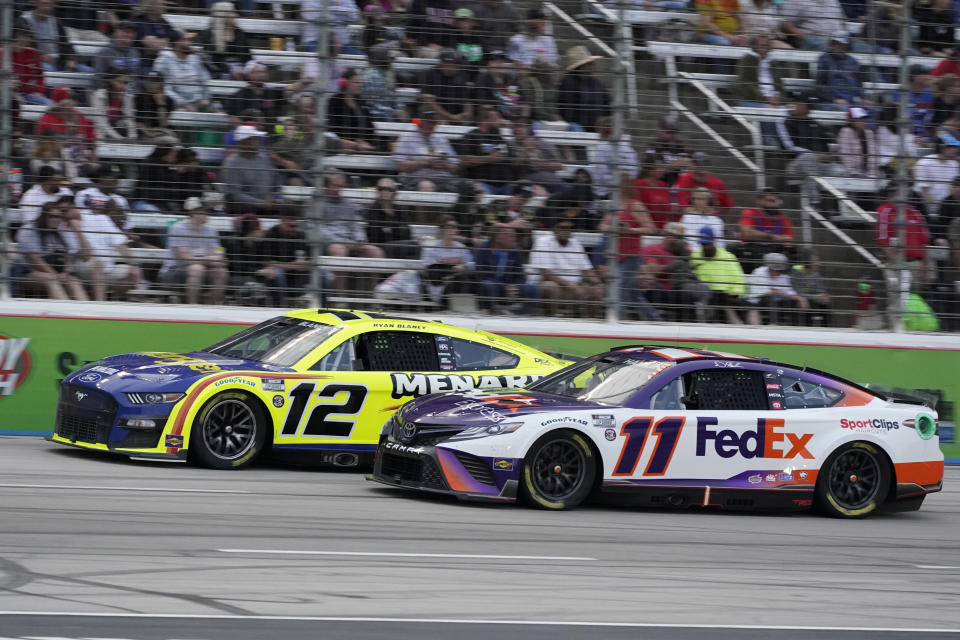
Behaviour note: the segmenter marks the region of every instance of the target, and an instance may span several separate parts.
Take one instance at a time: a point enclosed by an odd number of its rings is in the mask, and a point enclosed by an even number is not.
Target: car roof
[[[375,323],[395,321],[401,321],[405,323],[415,323],[425,325],[444,325],[439,321],[418,319],[399,315],[377,312],[335,308],[320,308],[318,309],[304,309],[292,311],[284,315],[294,318],[338,326],[357,326]]]
[[[718,351],[657,345],[625,345],[611,349],[610,353],[628,354],[632,357],[657,361],[664,361],[679,362],[695,360],[715,360],[722,359],[726,360],[765,361],[765,359]]]

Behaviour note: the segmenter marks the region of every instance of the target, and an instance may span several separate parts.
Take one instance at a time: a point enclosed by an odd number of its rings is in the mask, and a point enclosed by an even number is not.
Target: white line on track
[[[727,625],[705,624],[624,622],[558,621],[528,620],[506,620],[380,617],[235,615],[229,614],[120,613],[16,611],[0,611],[0,616],[32,616],[106,618],[187,619],[287,621],[326,622],[393,623],[485,625],[554,626],[578,627],[643,628],[718,629],[731,630],[814,631],[875,632],[952,633],[960,633],[960,628],[905,628],[779,625]]]
[[[953,570],[960,569],[960,566],[953,566],[931,565],[921,565],[917,564],[919,565],[914,565],[915,568],[925,569],[944,570]]]
[[[230,494],[249,494],[249,491],[239,490],[207,489],[174,488],[162,487],[131,487],[64,485],[26,484],[0,483],[0,488],[29,488],[46,489],[69,490],[92,490],[115,491],[131,491],[177,493],[207,493]]]
[[[396,557],[438,558],[447,559],[451,558],[476,559],[540,560],[596,561],[598,559],[591,557],[503,555],[453,554],[407,553],[373,552],[326,551],[304,550],[271,550],[249,549],[217,549],[217,551],[225,553],[248,554],[304,555],[347,556]]]

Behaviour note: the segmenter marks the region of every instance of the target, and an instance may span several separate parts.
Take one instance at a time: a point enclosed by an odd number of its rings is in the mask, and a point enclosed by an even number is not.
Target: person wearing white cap
[[[848,177],[858,177],[875,178],[879,177],[879,167],[880,157],[877,146],[875,132],[867,126],[868,111],[861,107],[850,107],[848,111],[848,123],[839,131],[837,139],[837,151],[844,174]]]
[[[188,304],[198,304],[201,286],[205,285],[209,286],[209,297],[204,295],[204,301],[214,304],[222,304],[224,288],[228,274],[224,261],[224,251],[216,230],[207,223],[208,213],[200,199],[195,197],[187,198],[183,207],[189,218],[176,223],[170,227],[167,236],[167,248],[170,255],[161,268],[158,278],[164,284],[185,286]]]
[[[809,308],[808,301],[794,290],[789,274],[789,261],[786,256],[780,253],[769,253],[764,256],[764,265],[755,269],[747,278],[747,299],[754,307],[748,314],[748,324],[760,324],[761,312],[770,312],[768,317],[772,324],[797,324],[796,310]]]
[[[266,134],[252,125],[241,125],[234,130],[234,139],[237,144],[237,153],[225,159],[222,165],[221,177],[226,187],[228,213],[237,215],[271,209],[274,205],[274,198],[278,181],[277,171],[264,148],[262,139]]]

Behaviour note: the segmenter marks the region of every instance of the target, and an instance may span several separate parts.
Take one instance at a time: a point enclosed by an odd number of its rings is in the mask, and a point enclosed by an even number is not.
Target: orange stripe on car
[[[942,461],[927,461],[921,462],[899,463],[895,463],[896,481],[899,483],[914,483],[923,486],[936,484],[943,480],[944,472],[944,462]]]

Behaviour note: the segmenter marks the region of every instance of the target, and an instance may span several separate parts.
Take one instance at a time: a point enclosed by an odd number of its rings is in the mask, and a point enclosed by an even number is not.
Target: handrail
[[[688,72],[682,72],[678,71],[676,75],[687,80],[689,84],[698,90],[712,103],[752,134],[757,133],[757,127],[743,116],[735,111],[721,98],[711,89],[705,85],[702,81],[694,77]]]
[[[545,2],[543,6],[547,12],[552,13],[565,22],[611,58],[618,59],[617,53],[588,30],[577,22],[561,9],[551,2]]]
[[[755,163],[745,156],[742,152],[705,123],[688,108],[677,100],[671,98],[671,107],[681,113],[685,116],[718,144],[732,155],[738,159],[751,171],[759,177],[762,173],[761,168]]]
[[[848,209],[853,213],[872,225],[876,222],[875,216],[864,210],[844,192],[838,189],[830,183],[828,179],[824,177],[812,177],[811,179],[835,198],[840,204]]]
[[[847,245],[862,257],[869,263],[875,267],[882,270],[886,267],[885,263],[869,252],[859,243],[853,239],[824,216],[808,204],[804,204],[802,207],[803,212],[818,221],[821,225],[832,233],[840,240]]]

